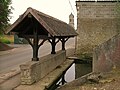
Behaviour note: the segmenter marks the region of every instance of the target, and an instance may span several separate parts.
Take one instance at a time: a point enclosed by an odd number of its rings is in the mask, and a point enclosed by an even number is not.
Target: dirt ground
[[[72,87],[73,88],[68,90],[120,90],[120,69],[116,69],[112,70],[112,71],[107,73],[103,73],[101,77],[98,81],[99,82],[93,82],[89,81],[83,85],[82,86]]]
[[[12,47],[11,47],[5,44],[0,42],[0,51],[4,51],[9,50],[14,48]]]
[[[73,82],[73,86],[72,84],[68,85],[70,84],[67,85],[57,89],[58,90],[120,90],[120,69],[116,69],[116,68],[111,71],[106,73],[96,73],[98,74],[94,73],[87,77],[87,81],[85,81],[86,82],[80,85],[80,83],[78,83],[82,81],[79,81]],[[84,79],[80,79],[78,80],[83,80],[84,81]]]

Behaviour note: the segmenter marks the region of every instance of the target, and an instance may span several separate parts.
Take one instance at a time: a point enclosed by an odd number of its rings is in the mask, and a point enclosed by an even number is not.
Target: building
[[[74,15],[71,13],[69,16],[69,25],[71,25],[74,29]]]
[[[92,51],[95,46],[100,44],[106,41],[118,33],[119,33],[120,29],[120,23],[117,22],[120,20],[119,14],[117,12],[117,6],[120,5],[120,3],[114,0],[100,0],[96,1],[90,0],[78,0],[76,1],[77,17],[77,31],[79,35],[78,34],[77,41],[77,46],[76,44],[77,51],[76,49],[77,54],[86,53],[91,53]]]

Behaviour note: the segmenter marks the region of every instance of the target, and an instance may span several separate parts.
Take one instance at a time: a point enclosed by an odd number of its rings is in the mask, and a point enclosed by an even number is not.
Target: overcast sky
[[[19,17],[19,15],[23,14],[28,7],[31,7],[40,11],[44,13],[54,17],[63,21],[67,23],[69,23],[69,16],[71,12],[74,14],[75,14],[75,20],[76,18],[76,6],[75,8],[76,3],[74,2],[77,0],[12,0],[12,7],[15,9],[11,12],[13,12],[12,16],[14,17],[9,21],[12,23]],[[73,9],[72,11],[71,7],[69,3],[69,1],[71,2]],[[74,13],[73,11],[74,9]]]

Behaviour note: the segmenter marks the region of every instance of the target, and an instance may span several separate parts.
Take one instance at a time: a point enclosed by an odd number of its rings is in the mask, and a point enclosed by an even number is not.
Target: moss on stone
[[[79,55],[80,60],[81,59],[86,59],[84,60],[88,59],[86,60],[92,60],[92,53],[83,53]]]

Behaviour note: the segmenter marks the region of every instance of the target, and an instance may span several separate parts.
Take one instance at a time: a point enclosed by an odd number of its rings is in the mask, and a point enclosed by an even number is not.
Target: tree
[[[14,8],[10,7],[11,1],[12,0],[0,0],[0,34],[4,33],[4,29],[10,24],[8,23],[10,18],[10,14],[13,13],[10,11]]]

